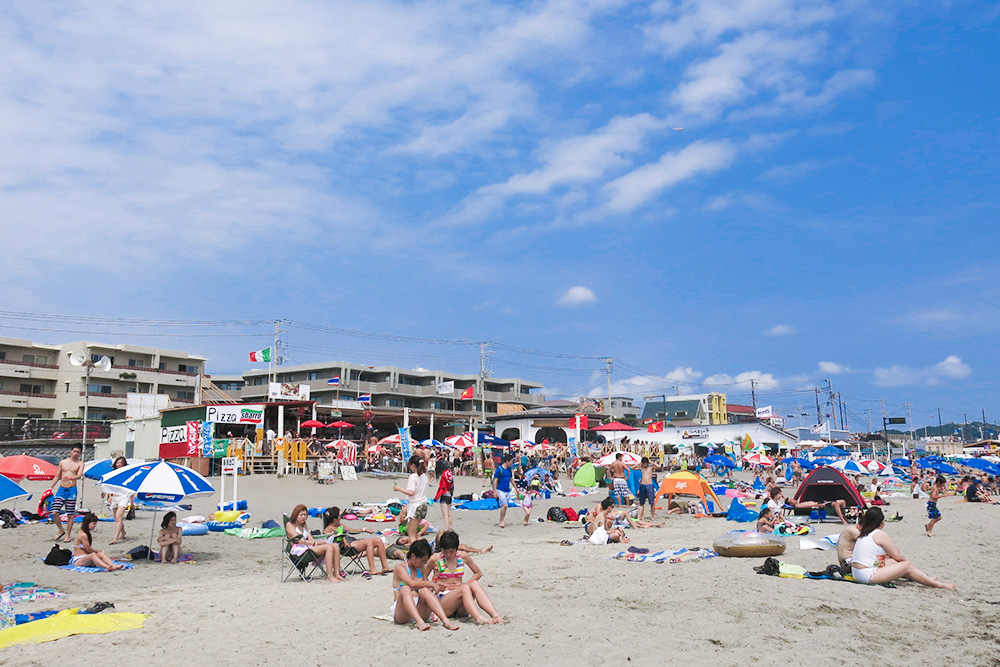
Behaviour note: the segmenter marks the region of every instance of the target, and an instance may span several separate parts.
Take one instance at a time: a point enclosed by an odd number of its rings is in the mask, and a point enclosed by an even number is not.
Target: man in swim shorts
[[[645,456],[641,459],[640,467],[641,473],[641,478],[638,491],[639,519],[641,521],[644,517],[645,504],[649,504],[651,512],[651,519],[655,519],[656,486],[652,482],[652,470],[649,458]]]
[[[78,481],[82,478],[84,470],[84,464],[80,459],[82,451],[81,446],[74,446],[71,450],[70,456],[60,461],[58,471],[50,488],[55,491],[50,504],[50,510],[59,532],[55,538],[56,541],[65,536],[64,542],[72,542],[72,528],[76,517],[77,485]],[[61,515],[65,511],[69,516],[67,526],[63,527]]]
[[[615,457],[615,461],[611,464],[610,468],[613,485],[611,495],[616,506],[624,506],[627,500],[629,491],[628,487],[626,467],[623,461],[623,455],[620,451]]]

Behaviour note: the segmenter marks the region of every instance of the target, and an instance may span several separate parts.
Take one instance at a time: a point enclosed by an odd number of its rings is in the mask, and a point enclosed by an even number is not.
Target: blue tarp
[[[453,509],[486,510],[494,510],[499,509],[499,502],[495,499],[489,498],[475,501],[469,501],[453,505]],[[519,507],[515,502],[508,503],[508,507]]]
[[[815,457],[844,457],[849,456],[849,452],[832,445],[828,445],[815,452]]]

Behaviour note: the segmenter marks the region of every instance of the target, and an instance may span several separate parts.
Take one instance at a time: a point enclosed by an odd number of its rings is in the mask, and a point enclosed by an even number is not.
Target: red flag
[[[652,424],[654,421],[654,420],[650,418],[643,421],[643,424],[648,425]]]
[[[647,430],[649,433],[662,432],[664,427],[664,421],[659,421],[657,422],[653,422],[648,425]]]
[[[460,397],[460,400],[467,400],[473,398],[474,391],[474,387],[470,387],[463,391]]]
[[[588,429],[589,420],[587,415],[583,413],[580,413],[569,419],[569,428],[575,429],[578,428],[584,430]]]

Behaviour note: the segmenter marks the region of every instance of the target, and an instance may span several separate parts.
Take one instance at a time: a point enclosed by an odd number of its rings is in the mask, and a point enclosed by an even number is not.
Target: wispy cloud
[[[839,375],[852,372],[852,369],[848,366],[829,361],[820,361],[817,366],[819,371],[822,373],[832,375]]]
[[[968,378],[972,373],[971,367],[962,361],[958,356],[950,355],[941,362],[933,365],[921,368],[915,368],[903,365],[894,365],[887,368],[879,367],[874,370],[874,384],[885,387],[916,386],[935,386],[949,380],[960,380]]]
[[[566,290],[556,301],[557,305],[570,307],[583,305],[597,301],[597,297],[592,290],[584,286],[575,286]]]
[[[791,335],[797,332],[796,328],[791,325],[785,324],[776,324],[768,329],[766,333],[770,336],[784,336]]]

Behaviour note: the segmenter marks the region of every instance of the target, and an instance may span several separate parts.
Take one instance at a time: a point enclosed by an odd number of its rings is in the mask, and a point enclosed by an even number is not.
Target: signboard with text
[[[264,414],[264,404],[224,404],[220,405],[206,405],[206,421],[215,422],[223,424],[249,424],[259,426],[263,424]]]

